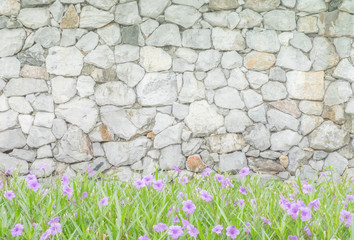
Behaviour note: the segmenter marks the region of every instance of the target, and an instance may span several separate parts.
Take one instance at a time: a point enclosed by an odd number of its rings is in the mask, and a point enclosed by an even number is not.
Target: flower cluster
[[[31,173],[27,175],[26,180],[28,188],[34,190],[32,191],[37,191],[40,187],[41,186],[38,181],[36,177],[33,173]]]
[[[48,222],[49,227],[41,236],[40,240],[49,239],[50,239],[51,235],[52,236],[58,235],[57,234],[62,232],[62,228],[60,223],[59,222],[60,218],[58,217],[56,217],[54,218]]]
[[[161,192],[162,192],[166,185],[163,180],[155,180],[152,175],[146,175],[141,179],[136,180],[133,184],[139,190],[144,187],[148,187],[149,188],[152,184],[152,186],[156,191]]]

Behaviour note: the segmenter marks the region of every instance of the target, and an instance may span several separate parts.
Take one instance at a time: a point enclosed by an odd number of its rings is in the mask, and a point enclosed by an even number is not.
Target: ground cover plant
[[[222,175],[207,169],[198,177],[190,179],[186,176],[177,176],[180,171],[176,166],[174,174],[160,176],[158,172],[153,175],[148,175],[132,183],[126,183],[119,181],[111,175],[94,175],[92,171],[70,180],[65,174],[61,179],[53,180],[50,185],[41,184],[32,173],[24,179],[19,178],[16,173],[12,174],[10,169],[6,175],[13,175],[11,181],[0,183],[0,239],[136,239],[140,240],[155,239],[290,239],[353,239],[354,229],[352,209],[354,202],[353,183],[351,179],[344,179],[338,183],[333,182],[330,175],[322,174],[317,183],[298,180],[286,183],[272,179],[265,184],[260,184],[260,177],[249,177],[249,168],[243,168],[236,177]]]

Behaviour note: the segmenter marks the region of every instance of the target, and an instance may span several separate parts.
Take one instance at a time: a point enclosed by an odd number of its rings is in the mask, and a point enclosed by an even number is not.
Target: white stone
[[[79,76],[79,77],[76,84],[76,88],[78,93],[80,97],[85,97],[90,96],[94,94],[94,90],[95,82],[90,76]]]
[[[0,58],[0,77],[5,78],[14,78],[19,77],[21,63],[20,62],[17,58],[13,57],[8,57],[4,58]]]
[[[261,90],[262,94],[264,100],[269,101],[275,101],[279,100],[284,99],[287,97],[287,92],[286,87],[282,83],[271,81],[268,82],[262,86]]]
[[[321,115],[323,110],[323,104],[322,102],[308,101],[307,101],[303,100],[305,101],[300,101],[299,106],[300,111],[306,114],[319,115]]]
[[[195,8],[189,6],[177,5],[170,5],[165,11],[165,19],[167,22],[171,22],[179,25],[185,28],[189,28],[192,27],[201,16],[201,12],[200,14]]]
[[[265,28],[267,28],[282,31],[290,31],[296,29],[296,23],[295,12],[290,10],[273,10],[269,12],[267,12],[264,16],[264,22]]]
[[[244,139],[245,137],[246,142],[255,148],[260,150],[263,151],[267,149],[271,146],[270,139],[270,133],[268,129],[262,124],[255,124],[255,125],[248,127],[244,133],[243,132]]]
[[[37,112],[35,116],[34,122],[33,124],[34,126],[50,128],[52,127],[54,118],[56,116],[52,113],[42,112]]]
[[[100,109],[102,121],[105,124],[119,137],[125,139],[129,139],[133,136],[137,134],[138,130],[136,126],[130,121],[127,114],[125,110],[112,106],[105,106]]]
[[[140,64],[144,67],[147,72],[154,72],[166,70],[170,69],[172,64],[172,59],[170,55],[166,52],[163,50],[159,48],[148,46],[141,48],[140,55]]]
[[[119,24],[113,23],[111,24],[110,24],[98,29],[97,32],[98,34],[108,46],[112,46],[117,45],[121,40],[121,36]]]
[[[72,78],[66,78],[59,76],[52,79],[51,78],[52,93],[53,99],[55,103],[64,103],[70,100],[76,93],[76,79]]]
[[[148,37],[151,33],[155,32],[154,31],[159,25],[158,21],[151,19],[147,19],[147,20],[140,24],[140,28],[142,32],[145,36],[146,37]]]
[[[9,110],[8,100],[6,96],[3,94],[1,95],[0,96],[0,112],[1,112]]]
[[[174,102],[172,106],[172,113],[175,118],[179,120],[182,120],[188,115],[189,111],[189,106],[184,104],[179,104],[181,103]]]
[[[257,28],[246,32],[246,40],[247,46],[251,48],[252,49],[262,52],[267,52],[274,53],[279,51],[280,47],[280,45],[277,34],[274,30],[269,30],[259,29]]]
[[[34,119],[34,117],[30,115],[19,115],[18,119],[23,133],[28,134],[30,130],[30,129],[32,126]]]
[[[1,29],[0,32],[0,57],[4,57],[11,56],[17,53],[21,50],[23,45],[26,38],[26,32],[22,29]]]
[[[217,130],[219,128],[224,125],[224,121],[223,117],[216,112],[205,100],[201,100],[203,101],[199,101],[193,102],[190,106],[190,110],[188,115],[185,119],[185,122],[190,129],[193,133],[193,135],[197,137],[206,136]]]
[[[198,59],[196,63],[196,70],[207,71],[211,70],[213,68],[217,67],[220,62],[222,54],[218,51],[214,50],[207,50],[199,53]]]
[[[139,103],[144,106],[170,105],[177,100],[177,84],[176,77],[174,73],[169,73],[165,72],[163,73],[147,73],[137,86],[136,88],[138,100]]]
[[[17,20],[19,20],[25,27],[35,29],[46,26],[50,24],[50,13],[48,9],[46,8],[23,8],[22,10],[21,8],[19,15],[17,16]]]
[[[153,18],[156,18],[163,13],[163,12],[170,2],[170,0],[158,0],[154,1],[144,0],[140,0],[139,3],[140,12],[141,16]]]
[[[195,49],[209,49],[211,46],[211,30],[209,29],[188,29],[184,31],[183,30],[182,45],[185,47],[187,47]]]
[[[59,29],[58,28],[50,27],[43,27],[45,28],[41,28],[36,31],[34,37],[35,42],[39,44],[43,47],[45,48],[49,48],[58,45],[60,42],[60,37],[61,33]]]
[[[221,68],[216,68],[208,72],[206,77],[204,80],[205,87],[208,89],[216,89],[222,87],[227,86],[227,82],[224,74]]]
[[[29,132],[29,134],[27,140],[27,144],[29,147],[36,148],[56,141],[56,139],[52,133],[50,129],[42,127],[32,126]]]
[[[307,52],[311,50],[312,48],[312,44],[311,40],[306,34],[299,32],[294,32],[293,38],[289,41],[292,46],[301,50],[305,52]]]
[[[84,98],[75,97],[70,101],[64,104],[58,106],[55,111],[56,117],[64,119],[68,122],[76,125],[82,129],[86,134],[95,126],[97,119],[98,115],[98,111],[96,105],[94,101]]]
[[[219,169],[221,172],[234,171],[242,169],[242,168],[247,166],[247,160],[244,152],[235,152],[234,153],[226,154],[224,154],[220,156]]]
[[[228,80],[228,84],[229,86],[237,89],[238,90],[242,90],[246,89],[249,85],[249,84],[246,78],[244,73],[238,68],[234,68],[236,69],[231,70],[230,76]]]
[[[243,60],[242,56],[241,56],[235,51],[228,51],[230,52],[225,52],[222,57],[221,61],[221,65],[223,68],[230,69],[238,68],[242,66]]]
[[[45,80],[36,79],[32,78],[12,78],[7,84],[3,91],[6,97],[7,96],[22,96],[27,95],[33,93],[46,92],[48,91],[48,87],[45,81]]]
[[[245,131],[245,129],[253,123],[246,113],[240,110],[231,110],[229,114],[225,117],[225,127],[228,132],[235,133],[241,133]]]
[[[76,76],[80,75],[83,65],[83,55],[77,48],[73,47],[57,47],[57,46],[49,49],[48,55],[46,59],[46,65],[48,73],[65,76]]]
[[[347,104],[345,109],[345,113],[354,115],[354,99],[352,98]]]
[[[274,151],[288,151],[291,147],[295,146],[300,143],[300,142],[302,138],[303,137],[296,132],[289,130],[285,130],[275,133],[274,132],[271,136],[271,149]]]
[[[54,162],[54,160],[50,158],[46,158],[44,159],[39,159],[35,160],[31,166],[30,171],[39,178],[51,176],[50,175],[56,170],[57,166],[56,162]],[[43,170],[44,168],[44,172]]]
[[[263,100],[262,95],[258,94],[258,93],[251,89],[249,89],[242,91],[241,94],[243,100],[247,108],[250,109],[257,106],[261,105],[263,102]]]
[[[342,175],[348,164],[349,163],[347,159],[340,155],[339,153],[335,152],[329,154],[325,161],[323,168],[326,168],[330,166],[334,167],[334,168],[338,173],[338,174]]]
[[[310,60],[299,50],[292,47],[282,47],[278,55],[276,63],[278,66],[295,70],[303,71],[307,71],[310,70],[312,64]]]
[[[338,9],[342,10],[343,11],[350,12],[348,13],[354,14],[354,3],[350,0],[344,0],[341,5],[340,5]]]
[[[173,3],[178,4],[184,5],[191,6],[197,9],[198,9],[207,2],[204,0],[172,0]]]
[[[215,49],[220,50],[224,50],[228,51],[235,50],[241,50],[245,49],[245,41],[240,31],[238,30],[232,30],[220,28],[217,27],[212,29],[212,38],[213,44]]]
[[[240,150],[245,147],[246,143],[242,135],[240,134],[222,134],[218,135],[214,135],[206,138],[206,143],[212,153],[226,153],[233,152],[237,150]]]
[[[354,66],[350,63],[348,59],[342,59],[336,67],[333,73],[333,77],[340,78],[354,82]]]
[[[20,10],[21,6],[21,4],[15,0],[3,0],[0,6],[0,15],[7,16],[17,16]]]
[[[75,45],[76,41],[75,32],[76,34],[76,29],[63,29],[62,31],[62,35],[60,43],[60,46],[65,47],[71,46]]]
[[[23,97],[12,97],[8,99],[8,103],[11,109],[19,113],[25,114],[29,114],[33,112],[33,109],[29,102]]]
[[[287,73],[287,88],[290,98],[296,99],[313,100],[322,100],[324,96],[325,92],[324,81],[324,72],[308,72],[292,71]]]
[[[112,50],[106,45],[99,45],[95,49],[85,56],[84,61],[86,63],[92,64],[100,68],[106,69],[112,67],[115,62],[114,54]]]
[[[167,128],[154,137],[154,148],[159,149],[166,147],[170,145],[176,144],[180,144],[181,143],[181,139],[182,129],[184,125],[183,123],[179,123],[179,124]]]
[[[315,71],[324,70],[334,67],[339,61],[339,57],[336,52],[335,48],[331,42],[325,38],[323,37],[315,37],[313,41],[313,47],[310,53],[310,58],[313,63],[313,68]]]
[[[12,157],[13,157],[17,158],[31,162],[33,162],[35,160],[36,156],[36,152],[32,150],[16,149],[15,149],[10,153],[8,154]]]
[[[243,101],[242,101],[238,91],[236,89],[229,87],[225,87],[215,91],[215,93],[214,100],[216,105],[223,108],[232,109],[241,109],[245,107],[245,105]]]
[[[117,0],[86,0],[89,4],[94,6],[95,7],[105,10],[109,10],[110,9],[116,4],[117,4]]]
[[[340,57],[343,58],[349,57],[351,52],[351,38],[346,37],[342,37],[340,38],[335,38],[333,42],[335,46],[337,52]]]
[[[193,72],[195,67],[195,65],[194,64],[190,64],[185,60],[181,58],[176,58],[174,59],[173,60],[173,66],[172,68],[174,72],[182,72],[180,73],[187,72]]]
[[[180,90],[178,98],[181,103],[191,103],[198,100],[205,98],[205,91],[203,82],[197,80],[192,72],[185,72],[183,75],[183,85],[181,90]]]
[[[261,25],[263,18],[260,14],[250,9],[245,8],[242,12],[239,13],[240,18],[241,18],[239,23],[237,26],[237,28],[241,29],[246,28],[251,28],[258,27]]]
[[[181,145],[173,145],[162,149],[161,152],[160,158],[159,159],[159,163],[160,169],[165,170],[172,170],[174,166],[176,166],[183,169],[185,166],[185,162],[186,160],[184,156],[182,155],[181,150]]]
[[[213,26],[216,27],[228,27],[228,16],[230,13],[230,11],[212,11],[214,12],[209,12],[203,13],[203,19]]]
[[[116,63],[123,63],[138,60],[140,55],[140,49],[138,46],[128,45],[123,44],[121,45],[117,45],[115,48],[115,53],[114,51],[115,59]]]
[[[115,21],[123,25],[132,25],[137,24],[141,22],[141,18],[139,15],[139,11],[138,6],[136,1],[134,1],[132,2],[119,4],[116,8],[115,15]]]
[[[162,24],[154,31],[146,41],[146,44],[149,45],[162,47],[165,46],[181,46],[181,37],[178,26],[174,24]]]
[[[296,8],[297,10],[312,13],[317,13],[322,12],[327,10],[327,7],[324,1],[325,0],[298,0]]]
[[[133,89],[128,87],[127,85],[120,81],[112,81],[114,82],[109,82],[102,84],[97,87],[96,86],[95,95],[95,99],[98,105],[110,105],[123,106],[132,105],[134,104],[136,99],[136,95]]]
[[[272,131],[280,131],[285,129],[289,129],[295,131],[297,131],[300,123],[297,119],[290,115],[282,112],[275,109],[269,109],[267,113],[267,117],[269,125],[269,129]]]
[[[43,146],[38,149],[37,150],[37,158],[44,158],[51,157],[53,156],[51,146],[49,145],[45,145]]]
[[[86,6],[82,8],[80,15],[80,28],[99,28],[104,26],[114,20],[114,15],[111,13],[97,9],[91,6]]]
[[[253,89],[257,89],[259,88],[269,81],[268,75],[266,75],[266,74],[254,71],[248,71],[246,75],[249,83],[250,83],[250,85]]]
[[[4,112],[0,112],[0,131],[3,131],[11,128],[17,125],[18,123],[18,119],[17,121],[18,115],[18,113],[12,110],[11,110]]]
[[[174,118],[166,114],[161,113],[157,113],[155,120],[155,126],[154,124],[153,130],[154,134],[158,134],[159,133],[165,129],[171,126],[172,126],[173,122],[174,122]]]
[[[54,119],[53,122],[52,131],[55,137],[58,139],[62,138],[67,131],[67,127],[66,122],[62,119]]]
[[[0,169],[5,172],[5,170],[12,169],[16,169],[18,170],[20,174],[27,174],[28,172],[28,164],[26,161],[22,160],[12,157],[11,158],[8,154],[0,153]]]
[[[86,34],[82,36],[76,44],[75,46],[86,53],[88,53],[95,49],[97,45],[99,40],[99,35],[94,32],[91,31]]]
[[[304,136],[310,133],[316,128],[320,125],[321,125],[324,120],[321,117],[317,116],[302,115],[301,121],[300,132]]]
[[[137,64],[133,63],[126,63],[118,65],[117,66],[116,68],[117,76],[120,80],[124,82],[130,87],[134,87],[141,81],[145,74],[145,70]]]
[[[349,83],[346,81],[337,80],[333,82],[327,87],[327,89],[324,98],[324,103],[329,106],[331,106],[347,102],[350,97],[353,96],[353,93]]]

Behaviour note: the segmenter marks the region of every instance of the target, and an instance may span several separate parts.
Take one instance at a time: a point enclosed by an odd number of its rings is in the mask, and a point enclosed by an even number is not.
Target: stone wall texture
[[[0,0],[0,171],[17,167],[23,176],[31,171],[40,177],[89,171],[111,173],[118,170],[117,176],[124,181],[153,173],[156,167],[162,170],[172,170],[176,165],[186,174],[201,172],[207,167],[234,174],[246,165],[254,172],[281,179],[299,176],[304,179],[315,178],[328,166],[333,165],[337,177],[346,173],[354,176],[354,0],[348,0],[70,0]]]

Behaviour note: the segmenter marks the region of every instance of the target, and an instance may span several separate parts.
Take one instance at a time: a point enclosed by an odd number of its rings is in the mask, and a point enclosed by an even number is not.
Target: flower
[[[147,186],[151,185],[154,181],[154,179],[152,175],[147,175],[145,176],[144,176],[142,180],[145,185]]]
[[[294,235],[290,235],[289,238],[290,236],[290,240],[298,240],[298,237]]]
[[[312,185],[307,183],[306,181],[303,181],[303,184],[302,189],[303,193],[307,194],[311,194],[313,189]]]
[[[34,181],[38,181],[37,180],[36,176],[32,173],[31,173],[27,175],[26,178],[26,182]]]
[[[174,165],[176,166],[173,166],[173,168],[176,172],[180,173],[181,171],[178,166]]]
[[[201,175],[204,177],[206,176],[210,176],[210,172],[213,170],[210,168],[206,168],[202,173]]]
[[[280,196],[281,200],[279,200],[280,205],[282,209],[286,210],[290,208],[291,204],[288,199],[287,199],[282,196]]]
[[[309,207],[311,208],[312,206],[316,212],[319,208],[320,204],[320,203],[319,199],[317,199],[313,200],[313,201],[309,203]]]
[[[339,218],[340,221],[346,224],[346,227],[349,227],[351,224],[351,219],[353,218],[353,214],[352,214],[349,212],[345,210],[341,210]]]
[[[154,230],[157,232],[162,232],[168,229],[168,226],[166,224],[162,223],[158,223],[158,224],[153,226]]]
[[[188,183],[188,177],[186,176],[184,176],[180,178],[178,182],[183,186]]]
[[[183,225],[182,229],[184,229],[188,226],[190,225],[189,221],[185,219],[182,218],[182,225]]]
[[[88,193],[87,192],[83,192],[82,197],[81,195],[81,199],[83,199],[87,197],[88,197]]]
[[[249,173],[250,172],[248,167],[245,167],[241,169],[239,173],[239,177],[242,178],[245,176],[247,176]]]
[[[229,178],[225,178],[221,183],[221,187],[225,187],[229,186],[233,187],[234,186],[231,182]]]
[[[224,175],[216,174],[214,179],[217,180],[220,184],[224,179],[226,177],[222,176]]]
[[[105,206],[108,205],[109,197],[105,197],[99,201],[99,203],[101,206]]]
[[[67,175],[63,174],[62,179],[61,180],[63,185],[69,185],[70,181],[69,183],[69,177],[68,179]]]
[[[59,222],[60,218],[58,217],[56,217],[52,219],[48,222],[48,225],[53,225],[55,223]]]
[[[188,234],[192,237],[197,238],[198,234],[199,234],[199,230],[192,225],[190,223],[187,227],[188,232],[186,233]]]
[[[144,183],[143,181],[139,179],[140,180],[137,180],[133,183],[138,190],[139,190],[146,185]]]
[[[94,175],[95,175],[94,171],[89,167],[88,166],[87,174]]]
[[[245,188],[241,186],[239,189],[239,192],[242,194],[246,195],[247,193],[246,188]]]
[[[57,234],[57,233],[61,233],[62,231],[61,224],[59,223],[53,223],[49,229],[51,233],[52,236],[53,234],[53,236]]]
[[[33,180],[28,182],[27,183],[28,188],[34,190],[32,191],[37,191],[40,187],[41,186],[37,180]]]
[[[311,232],[309,228],[306,226],[305,225],[304,229],[309,236],[311,236]]]
[[[216,233],[220,235],[222,230],[223,230],[223,226],[222,225],[219,225],[215,226],[212,230],[212,232]]]
[[[166,185],[163,180],[158,180],[153,183],[153,188],[159,192],[162,192],[164,188]]]
[[[239,201],[239,205],[242,209],[245,205],[245,200],[241,199]]]
[[[250,229],[251,231],[250,223],[249,222],[245,224],[247,225],[243,228],[245,232],[249,235],[250,235]]]
[[[5,191],[4,196],[5,198],[11,201],[16,195],[15,194],[12,190],[8,190],[10,191]]]
[[[182,202],[183,206],[182,210],[188,214],[193,214],[196,209],[196,207],[193,202],[192,200],[187,200]]]
[[[210,193],[205,190],[201,190],[200,193],[201,199],[207,202],[210,202],[213,198],[213,196],[209,194]]]
[[[173,217],[173,222],[176,223],[180,222],[180,221],[177,215],[175,215],[174,219]]]
[[[4,185],[3,184],[1,180],[0,181],[0,189],[2,189]]]
[[[264,225],[265,225],[269,224],[267,225],[271,226],[271,222],[266,218],[262,216],[261,218],[263,221]]]
[[[350,202],[354,200],[354,196],[352,195],[347,195],[346,197],[347,201],[349,201]]]
[[[68,186],[69,185],[64,185],[63,187],[62,185],[63,194],[65,195],[66,194],[69,199],[73,194],[73,189]]]
[[[44,232],[41,236],[40,240],[50,239],[51,233],[50,229],[49,228],[48,230]]]
[[[145,235],[141,236],[137,239],[140,240],[151,240]]]
[[[311,209],[307,207],[302,207],[300,208],[301,212],[301,221],[307,221],[312,218],[311,213]]]
[[[11,231],[11,233],[12,237],[19,236],[21,236],[24,228],[22,224],[16,224],[15,226]]]
[[[173,225],[169,227],[168,235],[172,237],[173,239],[177,239],[181,236],[183,235],[183,231],[181,227],[179,226],[175,226]]]
[[[13,171],[13,168],[11,168],[7,169],[4,173],[6,175],[12,175]]]
[[[37,228],[40,229],[42,228],[38,225],[40,224],[34,223],[32,223],[33,228]]]
[[[36,169],[41,170],[44,172],[45,172],[45,168],[49,165],[47,164],[43,164]]]
[[[232,239],[234,239],[238,237],[236,236],[240,234],[240,231],[234,226],[230,226],[226,228],[226,236],[228,236]]]
[[[181,198],[182,200],[184,195],[183,192],[179,192],[176,197],[177,197],[177,199]]]
[[[291,203],[291,206],[288,208],[287,213],[289,216],[290,214],[293,219],[297,219],[298,217],[299,208],[300,208],[297,203]]]

